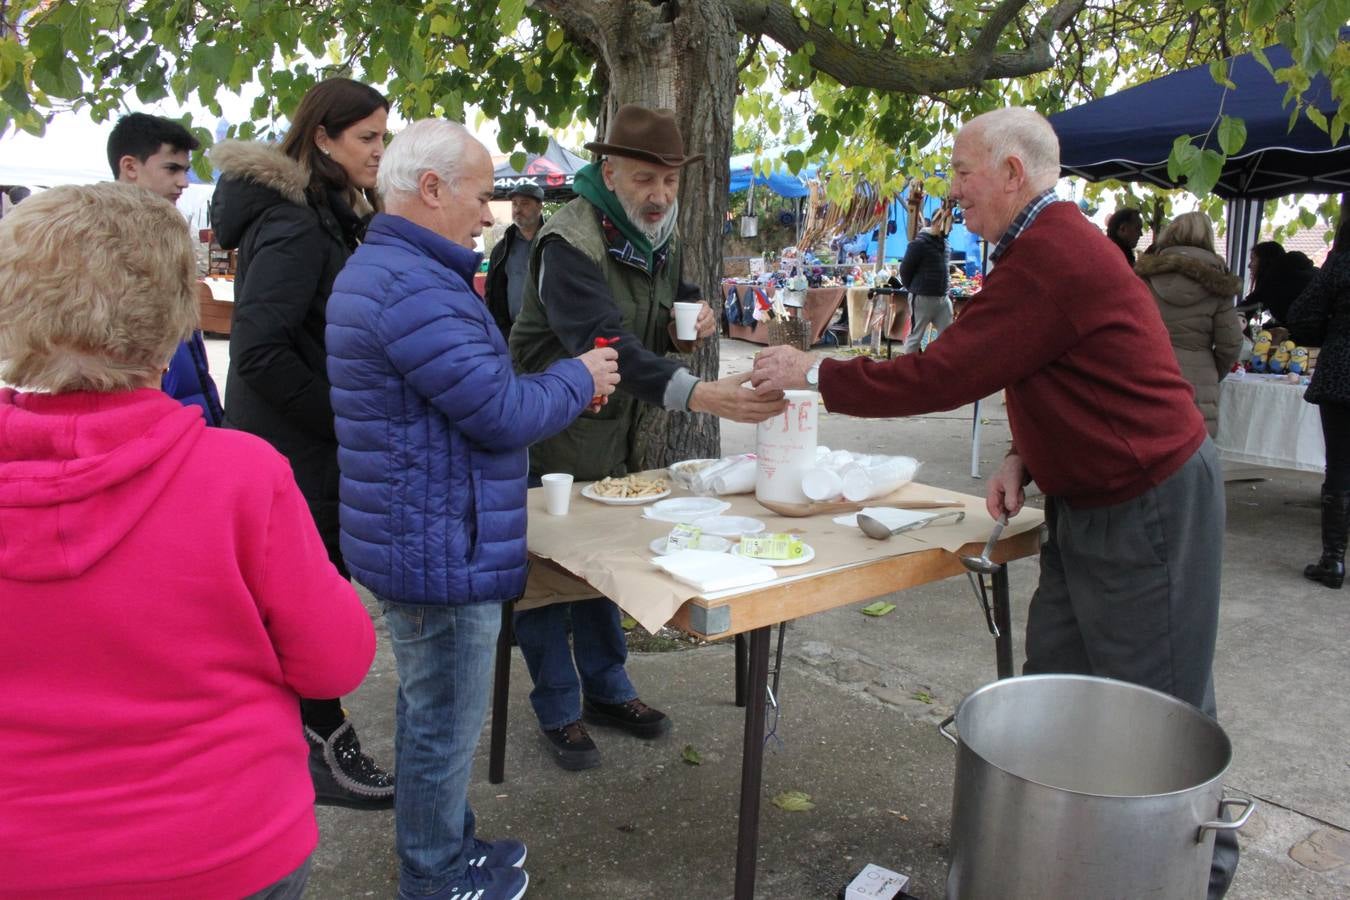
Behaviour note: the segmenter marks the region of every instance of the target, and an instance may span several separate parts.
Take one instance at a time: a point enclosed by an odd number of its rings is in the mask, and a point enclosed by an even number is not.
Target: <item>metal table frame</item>
[[[761,801],[766,698],[772,626],[780,625],[780,652],[783,625],[794,619],[966,573],[957,556],[980,553],[984,544],[975,541],[953,553],[937,548],[817,573],[801,580],[771,584],[713,600],[696,597],[682,605],[670,624],[702,639],[736,638],[735,704],[746,709],[744,733],[734,896],[737,900],[754,898]],[[513,603],[504,604],[495,664],[489,756],[489,782],[496,785],[504,782],[507,706],[510,678],[510,649],[514,642],[512,625]],[[1009,582],[1006,567],[993,574],[992,609],[999,634],[995,641],[996,672],[999,679],[1014,675]],[[1001,563],[1039,553],[1040,527],[1000,540],[990,556]],[[534,564],[554,565],[551,561],[531,557]]]

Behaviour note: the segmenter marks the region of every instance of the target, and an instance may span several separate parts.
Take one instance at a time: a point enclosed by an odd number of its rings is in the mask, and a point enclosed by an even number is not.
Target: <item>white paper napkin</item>
[[[924,510],[910,510],[887,507],[866,507],[859,512],[876,519],[891,529],[927,520],[943,510],[934,511]],[[857,527],[857,513],[852,513],[847,515],[836,517],[832,520],[837,524]]]
[[[773,580],[777,576],[772,568],[743,558],[691,550],[683,550],[653,559],[653,564],[682,582],[691,585],[702,593],[709,593],[757,584]]]

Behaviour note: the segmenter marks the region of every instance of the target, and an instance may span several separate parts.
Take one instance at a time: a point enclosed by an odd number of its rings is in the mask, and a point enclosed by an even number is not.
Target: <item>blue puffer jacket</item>
[[[523,593],[526,568],[527,447],[569,425],[590,402],[594,384],[584,364],[574,359],[561,360],[539,375],[516,376],[503,337],[481,298],[469,287],[481,256],[403,218],[381,214],[371,221],[365,239],[337,278],[327,309],[326,342],[341,473],[341,551],[354,577],[384,599],[408,604],[453,605],[510,600]]]

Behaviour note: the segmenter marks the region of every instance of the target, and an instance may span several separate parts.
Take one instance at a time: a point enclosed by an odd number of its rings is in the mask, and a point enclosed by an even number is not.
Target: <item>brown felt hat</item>
[[[683,139],[674,117],[674,111],[667,109],[651,109],[635,104],[622,105],[610,123],[605,142],[590,142],[585,144],[585,149],[607,156],[627,157],[673,167],[680,167],[703,159],[703,154],[685,156]]]

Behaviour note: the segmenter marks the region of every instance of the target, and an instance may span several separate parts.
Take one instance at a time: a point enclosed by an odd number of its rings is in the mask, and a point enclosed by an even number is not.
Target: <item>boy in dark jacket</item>
[[[913,318],[913,324],[904,348],[905,354],[920,350],[922,339],[931,325],[937,329],[933,339],[952,323],[953,315],[952,305],[947,293],[949,282],[948,268],[950,252],[944,233],[930,220],[909,245],[901,264],[899,275],[901,281],[909,291]]]

